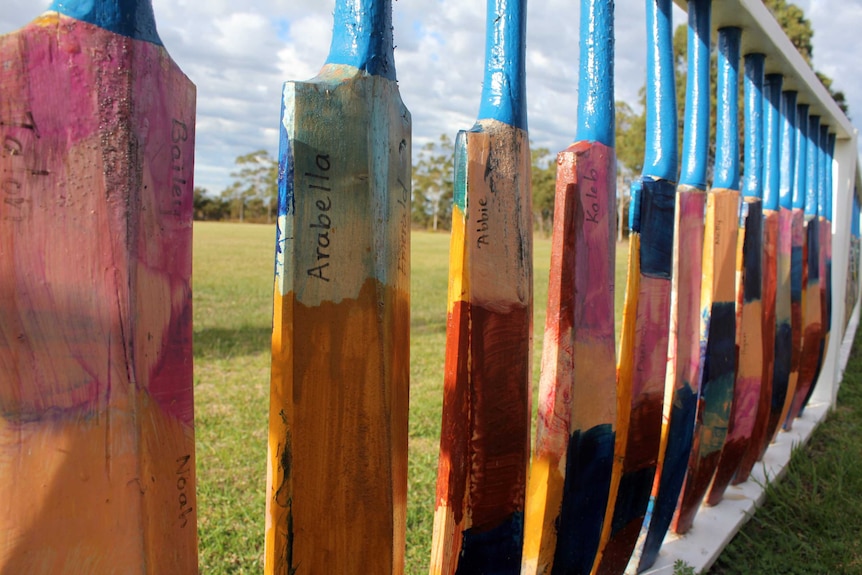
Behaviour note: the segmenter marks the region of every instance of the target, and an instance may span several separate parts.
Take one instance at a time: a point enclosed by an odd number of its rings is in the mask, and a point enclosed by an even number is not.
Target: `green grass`
[[[194,231],[194,260],[193,281],[194,299],[196,446],[198,477],[198,503],[201,573],[261,573],[262,555],[269,377],[274,230],[267,226],[196,223]]]

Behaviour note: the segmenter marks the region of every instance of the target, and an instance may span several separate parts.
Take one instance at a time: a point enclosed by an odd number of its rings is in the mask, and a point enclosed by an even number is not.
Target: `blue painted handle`
[[[826,206],[827,219],[833,222],[833,173],[832,169],[835,151],[836,139],[836,134],[829,133],[828,137],[827,150],[827,183]]]
[[[860,210],[860,204],[858,199],[855,194],[852,196],[853,202],[851,220],[851,232],[852,236],[856,238],[860,238],[860,217],[862,217],[862,210]]]
[[[646,113],[646,129],[647,135],[643,175],[676,182],[678,167],[677,111],[674,60],[672,40],[672,9],[671,0],[646,0],[647,52]]]
[[[576,140],[598,142],[609,147],[614,147],[614,129],[615,123],[614,110],[614,4],[613,0],[581,0],[580,19],[580,69],[578,103],[578,117]]]
[[[820,124],[820,154],[818,200],[818,214],[830,220],[827,203],[827,188],[831,174],[831,160],[829,159],[828,148],[829,129],[827,124]]]
[[[807,149],[807,183],[805,205],[805,213],[806,217],[814,217],[818,216],[820,148],[820,117],[812,114],[809,118]]]
[[[479,115],[479,119],[490,119],[500,121],[523,130],[527,130],[525,72],[526,0],[488,0],[487,7],[485,76]]]
[[[373,75],[384,77],[391,80],[396,79],[394,62],[391,9],[391,0],[337,0],[334,17],[334,26],[331,46],[327,64],[335,64],[352,66]]]
[[[114,33],[155,44],[162,45],[157,30],[151,0],[54,0],[49,9],[70,17],[98,26]]]
[[[795,179],[796,159],[796,121],[797,91],[785,91],[782,95],[781,120],[782,137],[781,144],[780,175],[780,189],[779,196],[780,208],[791,209],[793,205],[793,191]]]
[[[763,122],[762,118],[763,106],[763,91],[765,54],[753,53],[745,56],[745,78],[744,83],[745,113],[745,175],[743,185],[745,198],[763,199]]]
[[[685,128],[683,142],[682,172],[680,178],[680,183],[705,190],[708,163],[710,99],[710,80],[709,73],[710,61],[709,46],[710,42],[711,0],[691,0],[688,4],[688,71],[685,114]]]
[[[807,187],[808,128],[809,120],[809,105],[800,103],[797,107],[797,113],[795,179],[793,189],[793,199],[792,206],[794,210],[804,210]]]
[[[741,29],[734,27],[729,27],[718,30],[718,60],[717,97],[716,160],[713,186],[717,188],[738,190],[740,177],[739,156],[739,127],[738,123],[739,99],[739,81],[738,77],[740,56]]]
[[[780,147],[781,125],[780,120],[781,92],[783,77],[779,74],[768,74],[765,78],[764,89],[765,93],[764,112],[764,125],[765,147],[763,175],[764,173],[764,209],[777,211],[779,207],[780,181]]]

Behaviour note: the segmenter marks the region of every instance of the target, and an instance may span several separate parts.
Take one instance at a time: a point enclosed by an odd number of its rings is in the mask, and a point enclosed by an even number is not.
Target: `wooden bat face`
[[[701,361],[699,400],[700,404],[688,472],[673,527],[677,533],[684,533],[691,527],[695,514],[703,499],[717,465],[725,439],[732,401],[736,354],[735,343],[735,269],[738,222],[738,192],[734,190],[712,190],[708,193],[704,236],[703,279],[701,294],[702,317],[708,317],[708,321],[701,324],[701,346],[704,357]]]
[[[734,478],[743,457],[750,443],[758,412],[763,364],[762,329],[762,319],[763,307],[761,297],[762,267],[762,202],[758,199],[746,199],[738,247],[740,254],[737,300],[737,336],[738,356],[734,397],[731,418],[726,441],[707,501],[711,505],[719,504],[726,488]]]
[[[532,287],[530,200],[528,179],[530,155],[525,131],[498,121],[482,119],[473,130],[460,132],[456,144],[456,188],[450,258],[450,281],[443,422],[431,570],[435,573],[453,573],[457,570],[519,569],[520,564],[526,472],[529,459],[531,315]]]
[[[676,193],[669,347],[673,354],[668,360],[667,393],[674,400],[665,403],[667,423],[662,428],[661,448],[664,455],[659,472],[659,484],[648,529],[644,539],[639,564],[642,569],[653,564],[666,533],[671,523],[685,476],[693,439],[699,384],[700,346],[700,303],[704,236],[703,217],[706,205],[706,194],[692,186],[680,185]]]
[[[548,310],[540,390],[537,444],[528,487],[524,555],[521,572],[542,573],[552,568],[570,572],[589,572],[597,551],[607,502],[613,459],[616,400],[614,367],[613,264],[615,182],[612,175],[615,158],[612,149],[599,143],[579,142],[559,154]]]
[[[409,365],[409,247],[411,120],[392,78],[368,73],[350,65],[329,63],[312,82],[289,82],[284,86],[280,152],[279,209],[276,249],[273,348],[268,462],[265,573],[287,573],[302,564],[327,573],[397,573],[403,571],[406,512],[407,432]]]
[[[455,151],[455,189],[451,243],[443,416],[430,573],[444,575],[464,572],[515,573],[520,568],[524,525],[524,505],[529,446],[532,321],[532,240],[529,145],[526,128],[525,49],[526,3],[522,1],[488,0],[485,77],[477,125],[458,134]]]
[[[620,360],[617,375],[618,415],[617,453],[622,455],[618,491],[613,496],[612,520],[604,525],[607,540],[596,569],[597,573],[615,573],[624,570],[636,543],[645,517],[659,458],[669,334],[675,195],[676,187],[672,182],[644,177],[636,209],[640,210],[640,233],[631,234],[629,275],[620,348]]]
[[[195,89],[159,44],[124,36],[51,11],[17,33],[0,38],[1,78],[4,94],[0,109],[0,176],[4,197],[0,207],[0,268],[6,280],[0,300],[0,381],[0,443],[30,457],[0,458],[3,476],[19,476],[24,482],[3,483],[0,493],[9,504],[0,522],[21,543],[0,554],[2,569],[30,573],[61,573],[88,556],[97,571],[197,573],[197,557],[191,345],[191,238]],[[33,546],[42,550],[49,539],[52,552],[32,554]],[[132,490],[143,475],[151,479]]]

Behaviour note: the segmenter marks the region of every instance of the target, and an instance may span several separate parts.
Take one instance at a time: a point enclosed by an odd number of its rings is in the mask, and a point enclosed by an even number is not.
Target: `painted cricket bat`
[[[803,307],[804,322],[799,380],[790,410],[784,423],[786,429],[791,429],[793,420],[799,415],[804,401],[816,377],[822,336],[822,320],[820,290],[820,241],[818,211],[818,201],[820,157],[820,117],[812,114],[808,119],[806,138],[806,183],[805,208],[804,282]]]
[[[736,351],[735,341],[736,331],[736,264],[739,211],[738,69],[741,32],[740,28],[721,28],[718,35],[718,111],[715,182],[707,197],[703,251],[703,274],[701,294],[701,353],[699,401],[693,442],[687,473],[673,525],[674,532],[685,533],[690,529],[714,474],[726,437],[734,391]]]
[[[785,429],[789,429],[788,420],[800,381],[803,345],[804,316],[803,293],[804,266],[803,264],[805,237],[804,209],[807,186],[807,150],[806,146],[808,126],[808,105],[800,104],[796,106],[795,149],[795,175],[793,187],[793,197],[791,235],[792,240],[791,251],[791,265],[790,274],[792,343],[791,374],[783,408],[778,425]]]
[[[854,194],[852,200],[851,227],[849,262],[847,285],[845,295],[845,307],[844,328],[846,329],[858,305],[860,288],[860,250],[862,242],[860,235],[860,205],[858,197]]]
[[[745,56],[745,140],[746,166],[744,182],[744,201],[742,205],[738,243],[739,262],[737,276],[737,346],[738,354],[734,398],[726,441],[706,501],[713,506],[720,502],[727,487],[737,474],[743,458],[750,444],[761,402],[768,405],[772,393],[762,393],[763,348],[761,339],[763,306],[761,297],[762,289],[762,204],[763,126],[761,118],[763,97],[764,55],[753,53]]]
[[[57,0],[35,21],[16,32],[0,37],[0,195],[0,418],[0,570],[4,573],[50,574],[128,573],[133,574],[197,574],[197,554],[193,412],[191,277],[195,87],[171,59],[158,36],[150,0]]]
[[[675,196],[678,165],[676,97],[672,40],[672,8],[670,0],[646,0],[647,49],[647,152],[637,194],[630,206],[629,264],[621,336],[621,348],[617,370],[617,428],[614,472],[600,549],[593,571],[600,574],[622,573],[629,561],[645,518],[659,459],[669,331]]]
[[[763,322],[762,335],[764,351],[763,385],[770,385],[769,404],[763,412],[759,411],[757,416],[763,423],[756,425],[754,439],[758,444],[751,455],[755,462],[761,459],[771,440],[770,427],[773,412],[782,409],[784,395],[779,376],[790,371],[783,372],[780,368],[776,376],[776,357],[777,333],[776,329],[777,267],[779,240],[780,147],[780,107],[782,76],[778,74],[766,74],[764,84],[764,160],[763,173],[764,177],[763,266]]]
[[[825,197],[826,215],[828,230],[826,236],[826,240],[825,291],[826,311],[824,324],[826,333],[824,345],[824,355],[828,350],[831,337],[832,315],[832,300],[834,293],[832,281],[832,267],[833,249],[832,245],[833,233],[833,212],[834,192],[833,167],[837,137],[835,133],[828,133],[827,140],[825,175],[826,184],[825,189]]]
[[[530,451],[530,398],[533,285],[532,273],[531,160],[527,130],[525,79],[526,0],[488,0],[485,79],[478,121],[471,130],[460,132],[456,140],[455,189],[451,243],[443,415],[430,574],[439,575],[462,573],[516,574],[520,571],[525,493]]]
[[[792,245],[792,191],[794,178],[796,93],[785,91],[782,95],[779,111],[779,132],[781,140],[779,147],[779,215],[776,269],[776,320],[775,353],[773,383],[773,397],[767,430],[767,445],[774,441],[787,413],[784,410],[788,393],[795,384],[793,373],[793,344],[791,279]]]
[[[641,540],[635,553],[638,571],[647,570],[655,561],[677,505],[692,445],[699,384],[700,344],[699,330],[704,224],[707,155],[709,132],[709,58],[710,0],[695,0],[688,4],[688,68],[682,162],[682,170],[676,196],[668,358],[660,451],[663,455],[652,495],[652,509],[642,529]]]
[[[539,395],[537,434],[527,493],[522,574],[590,573],[597,551],[608,500],[613,465],[616,421],[614,307],[615,215],[616,181],[615,174],[613,76],[613,0],[582,0],[580,11],[580,66],[577,141],[558,155],[555,210],[548,306]]]
[[[330,56],[317,77],[307,82],[288,82],[284,85],[279,160],[279,215],[277,228],[265,538],[265,573],[403,574],[406,514],[409,358],[409,262],[411,119],[399,96],[394,70],[390,0],[339,0],[337,4]]]
[[[804,399],[799,413],[801,414],[813,394],[815,386],[821,375],[829,344],[831,327],[831,305],[832,291],[831,278],[832,236],[831,215],[833,186],[832,177],[832,168],[835,140],[834,135],[829,134],[828,125],[822,124],[820,128],[820,140],[821,152],[818,170],[818,195],[819,268],[820,282],[821,340],[815,378]]]

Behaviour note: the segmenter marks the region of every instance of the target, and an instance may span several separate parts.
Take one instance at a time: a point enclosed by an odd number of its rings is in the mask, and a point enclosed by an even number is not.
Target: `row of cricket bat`
[[[834,140],[772,76],[763,77],[763,56],[746,56],[746,179],[741,200],[737,111],[740,30],[720,30],[718,156],[712,190],[706,186],[709,113],[710,0],[689,2],[689,66],[682,173],[677,177],[676,110],[669,0],[646,0],[648,153],[633,199],[629,266],[619,360],[614,330],[615,185],[612,0],[582,0],[576,142],[559,154],[549,296],[534,451],[530,447],[533,284],[530,169],[525,90],[526,0],[488,0],[486,67],[478,121],[457,137],[441,440],[430,573],[622,573],[640,538],[643,567],[653,560],[669,524],[685,532],[711,483],[711,504],[732,479],[743,480],[780,426],[800,413],[829,340],[830,212],[830,158]],[[191,303],[191,239],[195,88],[170,58],[159,38],[150,0],[56,0],[47,12],[16,33],[0,37],[0,314],[0,501],[0,571],[12,573],[195,573],[197,566]],[[406,532],[410,298],[411,119],[397,92],[390,0],[337,0],[331,53],[316,79],[285,84],[281,116],[264,551],[266,573],[403,573]]]

